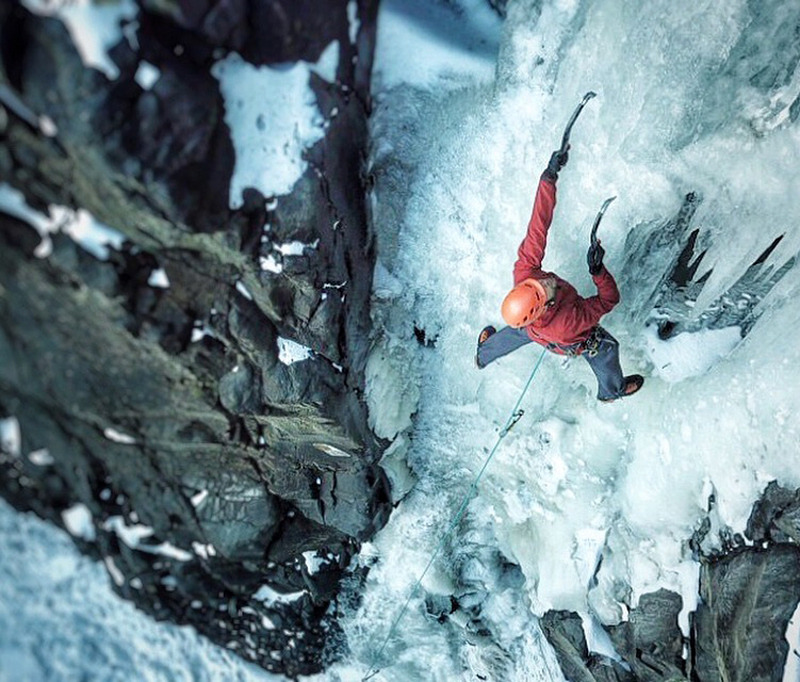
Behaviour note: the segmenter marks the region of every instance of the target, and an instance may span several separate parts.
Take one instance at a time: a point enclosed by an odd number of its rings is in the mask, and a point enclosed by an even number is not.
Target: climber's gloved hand
[[[587,261],[590,274],[594,276],[600,273],[603,268],[603,260],[605,252],[598,239],[598,241],[589,247],[587,255]]]
[[[544,174],[550,177],[554,180],[556,180],[561,169],[565,166],[568,161],[568,155],[569,145],[566,151],[562,152],[559,150],[554,151],[551,156],[550,160]]]

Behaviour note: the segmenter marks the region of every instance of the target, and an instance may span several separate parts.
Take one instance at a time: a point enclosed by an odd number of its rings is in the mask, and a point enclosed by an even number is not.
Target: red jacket
[[[615,280],[605,267],[593,278],[598,294],[587,298],[581,297],[572,285],[554,274],[541,270],[545,250],[548,230],[552,221],[556,200],[556,190],[555,181],[544,174],[539,183],[532,213],[525,236],[518,250],[518,258],[514,266],[514,281],[515,285],[528,278],[548,276],[555,277],[557,284],[554,304],[546,309],[545,313],[533,323],[527,326],[526,330],[531,339],[543,345],[551,344],[570,345],[586,340],[591,330],[604,314],[608,313],[621,299]]]

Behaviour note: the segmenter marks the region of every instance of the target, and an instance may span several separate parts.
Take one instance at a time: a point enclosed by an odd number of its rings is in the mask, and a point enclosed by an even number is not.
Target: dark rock
[[[595,653],[589,653],[580,616],[576,613],[565,611],[547,611],[541,619],[541,627],[550,644],[554,649],[562,671],[569,682],[635,682],[636,678],[617,662]]]
[[[35,249],[40,244],[41,239],[36,231],[27,223],[13,216],[0,212],[5,226],[5,239],[10,248],[18,249],[26,258],[33,258]]]
[[[582,621],[579,615],[573,612],[565,611],[549,611],[542,617],[541,624],[544,632],[552,642],[551,636],[561,643],[560,649],[574,651],[582,662],[588,658],[588,650],[583,629]]]
[[[194,2],[143,0],[142,5],[148,12],[151,21],[159,21],[159,15],[164,15],[168,27],[176,25],[184,29],[183,41],[187,43],[187,35],[211,46],[239,52],[245,59],[255,64],[270,64],[302,60],[315,62],[327,44],[347,33],[346,0],[336,0],[325,5],[323,10],[316,0],[296,0],[290,3],[267,0],[205,0]],[[373,4],[361,1],[362,8]]]
[[[747,524],[746,536],[757,544],[777,542],[800,543],[800,490],[793,491],[783,488],[776,482],[772,481],[765,490],[761,498],[754,506]]]
[[[683,638],[678,625],[678,615],[682,608],[682,598],[676,593],[663,589],[656,592],[642,595],[637,608],[630,611],[629,621],[607,628],[617,651],[629,665],[636,679],[645,682],[663,682],[686,679],[686,664],[683,658]]]
[[[600,656],[595,654],[590,654],[588,664],[588,669],[596,682],[637,682],[636,677],[626,668],[619,663],[604,656]]]
[[[703,565],[701,573],[701,603],[694,619],[692,635],[694,647],[694,678],[701,682],[709,682],[722,679],[734,682],[776,682],[781,681],[789,647],[785,639],[787,624],[800,599],[800,548],[783,544],[765,549],[745,549]]]
[[[84,551],[104,560],[119,593],[156,617],[194,625],[201,633],[270,670],[293,676],[318,672],[327,660],[341,654],[341,635],[331,603],[353,555],[390,512],[386,478],[377,465],[382,446],[369,431],[363,402],[364,370],[369,341],[369,303],[374,257],[362,183],[377,2],[360,0],[357,46],[348,41],[347,1],[152,3],[142,0],[136,44],[122,40],[111,52],[121,74],[115,82],[84,66],[60,20],[32,15],[19,4],[0,4],[0,74],[34,112],[47,113],[59,130],[56,138],[45,137],[23,117],[6,110],[0,142],[0,179],[23,192],[30,206],[45,213],[50,204],[84,209],[126,237],[122,247],[100,261],[63,234],[53,235],[53,255],[42,260],[32,255],[39,237],[22,222],[0,214],[0,414],[19,418],[24,453],[47,447],[54,463],[43,466],[0,452],[0,493],[13,504],[63,525],[61,512],[80,502],[92,513],[97,540],[75,539]],[[209,73],[214,61],[233,48],[257,63],[316,58],[333,39],[340,41],[341,57],[337,83],[312,82],[322,113],[330,117],[326,135],[308,154],[310,169],[274,211],[255,189],[244,190],[242,209],[228,208],[228,190],[234,158],[217,81]],[[263,227],[268,217],[279,239],[301,239],[318,245],[280,273],[262,272],[258,260]],[[277,359],[279,336],[309,346],[310,359],[286,366]],[[133,77],[143,59],[160,69],[155,87],[144,92]],[[138,546],[127,546],[114,527],[144,525],[152,531]],[[159,267],[167,273],[169,288],[154,288],[148,281]],[[272,602],[264,585],[294,599]],[[306,566],[308,553],[321,558],[317,571]]]

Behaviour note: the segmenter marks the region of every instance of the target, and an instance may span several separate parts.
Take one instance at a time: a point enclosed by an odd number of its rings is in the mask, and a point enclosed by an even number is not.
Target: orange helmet
[[[546,306],[547,296],[544,286],[536,279],[531,278],[522,281],[509,292],[503,301],[501,311],[504,319],[508,325],[514,328],[520,328],[530,324],[543,314]]]

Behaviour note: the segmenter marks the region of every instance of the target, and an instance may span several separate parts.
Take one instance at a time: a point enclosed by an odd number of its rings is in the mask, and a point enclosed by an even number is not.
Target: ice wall
[[[493,79],[467,66],[456,49],[446,80],[415,79],[418,50],[406,55],[407,84],[393,77],[376,97],[372,170],[376,180],[373,201],[380,267],[375,283],[373,317],[379,335],[371,363],[373,419],[389,438],[408,424],[378,397],[390,392],[413,404],[407,461],[419,481],[373,544],[367,594],[348,625],[355,654],[369,661],[418,576],[502,427],[540,351],[528,346],[480,372],[473,364],[475,337],[485,323],[499,324],[499,304],[511,283],[511,269],[531,208],[536,181],[579,98],[590,88],[598,93],[574,129],[570,160],[558,183],[559,199],[544,266],[573,282],[586,295],[593,293],[585,262],[590,224],[605,197],[619,195],[600,226],[607,264],[618,280],[624,302],[603,321],[621,343],[623,368],[648,378],[640,395],[608,406],[596,402],[594,377],[582,361],[548,356],[524,405],[526,415],[503,443],[462,526],[424,581],[426,600],[416,598],[386,650],[395,664],[381,673],[387,679],[467,679],[483,665],[502,673],[502,679],[560,679],[544,646],[530,638],[534,615],[551,608],[576,610],[599,622],[619,622],[642,593],[664,586],[684,594],[683,628],[697,599],[697,568],[687,544],[715,495],[719,523],[739,533],[759,493],[771,479],[796,488],[798,440],[797,344],[792,341],[799,321],[797,268],[791,268],[765,293],[743,341],[738,327],[660,339],[651,324],[653,295],[668,278],[689,234],[659,244],[657,230],[677,215],[689,191],[699,198],[689,227],[699,230],[697,253],[706,251],[696,277],[706,276],[697,298],[686,303],[686,318],[698,317],[726,293],[779,235],[784,237],[756,272],[768,276],[800,251],[798,88],[797,51],[785,28],[797,24],[798,9],[788,2],[581,2],[520,0],[509,4],[507,21],[495,30],[497,55]],[[431,595],[451,595],[477,606],[449,616],[464,624],[469,645],[437,624]],[[652,239],[647,268],[627,264],[634,245]],[[476,612],[500,650],[468,634]],[[417,21],[403,26],[443,44]],[[509,578],[508,561],[522,568],[519,585]],[[479,15],[474,7],[462,19],[473,25]],[[383,64],[379,39],[378,82]]]

